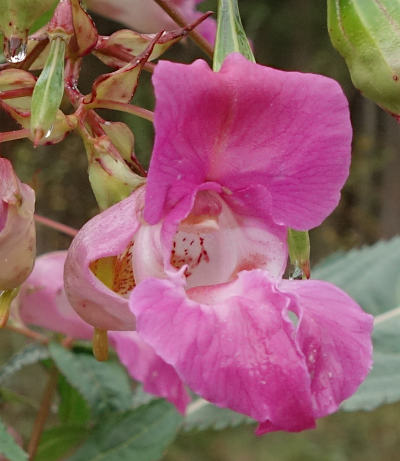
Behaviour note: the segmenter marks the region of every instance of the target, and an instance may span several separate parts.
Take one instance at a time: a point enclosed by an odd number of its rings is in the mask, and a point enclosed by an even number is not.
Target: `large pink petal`
[[[91,263],[106,257],[120,255],[129,248],[140,225],[140,217],[143,206],[144,187],[135,191],[132,195],[91,219],[80,231],[73,241],[69,249],[64,271],[65,288],[69,301],[80,316],[87,322],[98,328],[110,330],[135,330],[135,320],[128,307],[128,301],[126,297],[110,289],[95,276],[90,268]]]
[[[73,309],[67,299],[64,291],[63,278],[64,263],[67,255],[67,251],[59,251],[46,254],[36,259],[34,269],[29,277],[23,285],[17,300],[19,316],[24,323],[42,327],[78,339],[91,339],[93,332],[93,327],[82,320]]]
[[[186,407],[190,400],[188,395],[181,380],[172,366],[163,361],[154,351],[151,347],[144,342],[136,332],[110,332],[110,341],[115,349],[120,360],[134,379],[143,383],[143,389],[147,392],[165,398],[174,404],[180,412],[184,412]]]
[[[270,421],[271,430],[282,429],[296,431],[314,426],[309,374],[301,352],[294,343],[294,327],[287,317],[286,312],[290,298],[278,292],[274,283],[261,271],[241,272],[235,282],[214,287],[193,288],[186,294],[183,286],[167,280],[148,279],[140,284],[131,295],[130,306],[137,318],[137,330],[141,337],[168,363],[172,365],[192,390],[211,402],[246,414],[260,421]]]
[[[239,54],[232,54],[226,59],[220,72],[214,73],[203,60],[188,65],[160,61],[153,78],[157,100],[155,115],[156,138],[148,180],[145,217],[150,223],[156,223],[204,182],[213,181],[224,187],[224,199],[239,211],[255,216],[271,216],[276,223],[298,229],[307,229],[318,225],[337,205],[341,188],[348,174],[350,158],[351,128],[347,102],[337,82],[323,76],[280,71],[249,62]]]
[[[309,372],[312,378],[311,387],[313,398],[314,413],[317,418],[336,411],[340,403],[354,393],[367,375],[372,365],[372,348],[371,335],[373,324],[373,317],[365,312],[345,293],[330,283],[319,281],[311,280],[307,281],[282,281],[281,290],[295,296],[299,321],[296,339],[306,359]]]

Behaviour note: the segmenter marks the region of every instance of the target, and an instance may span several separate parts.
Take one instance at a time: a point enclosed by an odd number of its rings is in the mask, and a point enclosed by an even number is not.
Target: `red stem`
[[[34,219],[35,217],[35,221],[45,226],[56,230],[69,236],[74,237],[77,235],[78,232],[79,231],[71,227],[55,221],[49,218],[45,217],[35,214]]]
[[[1,132],[0,135],[0,143],[19,139],[25,138],[29,136],[30,132],[30,130],[26,129],[20,129],[22,130],[18,130],[6,132]]]

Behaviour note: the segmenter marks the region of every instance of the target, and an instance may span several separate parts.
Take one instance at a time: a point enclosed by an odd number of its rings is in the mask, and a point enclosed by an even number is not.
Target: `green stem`
[[[151,111],[132,104],[117,102],[109,100],[97,100],[93,105],[91,104],[87,107],[91,109],[98,108],[109,109],[116,110],[128,113],[134,115],[138,116],[151,122],[155,121],[154,120],[154,113]]]
[[[59,373],[56,367],[53,367],[50,372],[46,387],[44,391],[39,411],[35,420],[30,439],[28,447],[29,460],[33,461],[35,456],[45,424],[49,414],[51,405],[58,381]]]

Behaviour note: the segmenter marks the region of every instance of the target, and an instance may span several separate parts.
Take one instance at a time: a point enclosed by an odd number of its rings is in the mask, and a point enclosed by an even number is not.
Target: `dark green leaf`
[[[10,460],[15,461],[27,461],[28,457],[27,455],[20,447],[15,441],[13,437],[9,434],[6,427],[0,419],[0,453]]]
[[[93,356],[85,354],[76,354],[71,351],[64,348],[56,343],[51,343],[49,347],[51,355],[60,371],[64,374],[69,383],[77,389],[87,401],[95,416],[111,411],[115,411],[119,412],[131,407],[132,395],[129,379],[124,369],[118,363],[110,361],[106,362],[98,362]]]
[[[60,374],[58,386],[58,390],[60,397],[60,402],[58,411],[58,415],[62,423],[74,425],[75,424],[83,425],[90,420],[90,410],[86,401],[78,391],[72,386],[68,382],[64,376]]]
[[[84,444],[68,461],[154,461],[160,459],[164,451],[175,437],[181,423],[182,417],[176,411],[172,405],[163,400],[157,400],[148,404],[122,414],[114,414],[105,419],[98,425]]]
[[[2,366],[0,370],[0,383],[2,383],[9,377],[21,369],[25,366],[33,364],[45,359],[49,357],[49,352],[47,348],[39,344],[30,344],[25,347],[16,353],[6,362]]]
[[[87,437],[89,432],[87,428],[78,425],[72,426],[64,425],[66,426],[54,427],[43,432],[35,459],[35,461],[58,461],[69,453]]]

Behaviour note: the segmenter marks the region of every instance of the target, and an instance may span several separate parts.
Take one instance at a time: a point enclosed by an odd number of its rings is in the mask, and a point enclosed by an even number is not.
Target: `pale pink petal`
[[[135,277],[137,284],[149,277],[164,278],[168,276],[171,266],[178,270],[186,265],[185,274],[187,282],[187,289],[191,287],[213,285],[233,280],[240,271],[259,268],[266,269],[274,276],[279,277],[283,274],[287,262],[286,231],[272,222],[233,213],[218,193],[210,190],[201,190],[197,195],[189,215],[183,214],[183,207],[176,207],[163,224],[150,225],[142,224],[135,237],[135,245],[133,251],[133,264]]]
[[[67,299],[64,291],[63,280],[63,273],[65,260],[67,255],[67,251],[51,252],[36,259],[34,268],[31,274],[22,287],[16,302],[19,308],[18,312],[21,319],[24,323],[41,327],[78,339],[91,339],[93,332],[93,327],[82,320],[73,309]]]
[[[34,217],[35,193],[28,185],[21,183],[14,171],[10,161],[4,158],[0,158],[0,291],[18,287],[29,275],[32,269],[36,251],[36,238]]]
[[[87,3],[89,8],[93,11],[104,16],[121,23],[136,31],[147,33],[156,33],[162,30],[173,30],[179,27],[163,10],[154,0],[88,0]],[[195,6],[203,0],[172,0],[171,2],[185,18],[188,24],[195,21],[202,14],[195,9]],[[215,20],[208,18],[196,28],[201,33],[213,44],[216,34],[216,24]]]
[[[287,317],[286,313],[290,298],[279,293],[264,271],[241,272],[235,282],[214,287],[193,288],[186,295],[184,287],[167,280],[148,279],[140,284],[132,293],[130,302],[131,308],[137,318],[137,331],[146,342],[151,345],[159,356],[173,366],[186,384],[195,392],[216,405],[226,407],[248,415],[261,422],[268,420],[273,428],[293,431],[314,427],[309,375],[303,356],[294,343],[295,328]]]
[[[373,324],[373,317],[362,310],[355,301],[337,287],[327,282],[311,280],[307,281],[282,281],[281,290],[294,296],[298,307],[293,309],[299,318],[299,322],[296,339],[305,357],[310,374],[312,378],[311,387],[313,398],[314,413],[317,418],[336,411],[340,403],[354,393],[367,375],[372,365],[372,347],[371,336]]]
[[[144,342],[136,332],[110,332],[109,336],[110,342],[116,351],[121,362],[126,368],[129,373],[134,379],[143,383],[143,389],[147,392],[165,398],[174,404],[179,411],[183,413],[190,399],[181,380],[172,366],[163,361],[154,351],[151,347]]]
[[[153,77],[156,95],[155,125],[156,137],[148,181],[145,214],[147,222],[154,224],[206,182],[212,181],[223,186],[223,198],[237,210],[247,210],[247,214],[255,216],[271,216],[277,224],[305,230],[318,225],[337,206],[341,188],[348,174],[350,159],[351,129],[347,102],[338,84],[332,80],[323,76],[280,71],[249,62],[239,54],[232,54],[226,59],[220,72],[214,73],[203,60],[188,65],[165,62],[159,63]]]
[[[91,264],[100,259],[123,254],[127,252],[127,265],[131,266],[131,247],[133,243],[135,234],[140,226],[140,217],[143,206],[144,187],[136,190],[132,195],[91,219],[80,231],[73,241],[68,251],[64,275],[66,293],[70,302],[79,315],[87,322],[100,329],[119,330],[135,330],[135,320],[128,307],[127,293],[120,293],[109,288],[95,276],[90,268]]]

